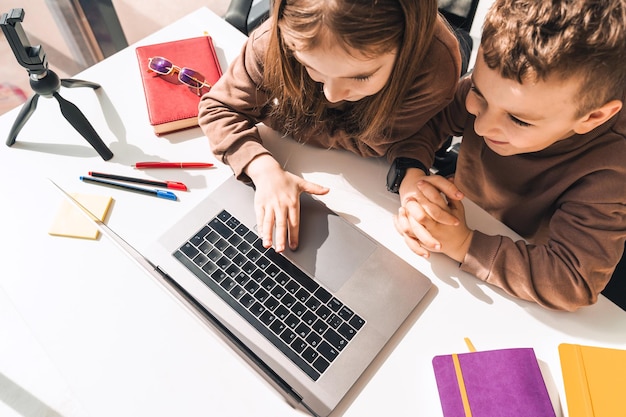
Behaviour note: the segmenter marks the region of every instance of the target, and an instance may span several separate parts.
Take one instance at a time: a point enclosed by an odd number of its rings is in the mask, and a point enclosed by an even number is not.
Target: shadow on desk
[[[396,214],[399,207],[399,196],[386,191],[386,175],[390,165],[384,158],[364,158],[345,150],[329,150],[296,142],[292,139],[283,137],[277,132],[260,123],[259,130],[266,146],[286,170],[301,177],[307,177],[303,174],[320,173],[341,177],[346,185],[342,191],[352,188],[372,201],[373,205],[382,207],[391,215]],[[356,225],[361,222],[354,214],[345,216]],[[307,146],[306,152],[299,152],[299,147]],[[331,186],[331,194],[333,191],[333,186]]]
[[[50,136],[54,130],[42,128],[36,130],[42,136],[46,137],[45,141],[22,140],[21,130],[25,125],[41,123],[44,119],[37,116],[37,109],[41,108],[40,112],[56,112],[53,116],[61,122],[72,126],[69,120],[63,120],[64,116],[60,108],[46,102],[50,101],[55,102],[51,97],[45,97],[36,101],[34,107],[30,107],[30,113],[22,120],[21,112],[27,109],[26,105],[20,109],[20,114],[16,118],[15,123],[21,118],[16,139],[12,147],[20,149],[63,156],[88,158],[98,154],[78,131],[74,130],[76,144],[63,143],[65,138],[56,139]],[[120,143],[126,143],[126,131],[121,118],[104,89],[100,88],[88,90],[94,91],[101,108],[103,116],[112,134]],[[85,117],[88,123],[93,126],[94,122],[83,111],[80,104],[76,98],[70,98],[70,103],[74,104]],[[100,132],[94,127],[96,132],[106,145],[110,136],[109,132]]]

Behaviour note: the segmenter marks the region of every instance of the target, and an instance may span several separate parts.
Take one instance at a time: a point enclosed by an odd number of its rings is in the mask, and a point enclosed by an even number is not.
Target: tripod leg
[[[97,89],[101,87],[99,84],[88,81],[81,80],[75,79],[61,79],[61,85],[64,87],[70,88],[79,87],[89,87],[95,89]]]
[[[57,91],[53,95],[59,103],[62,114],[71,125],[85,138],[104,160],[108,160],[112,158],[113,154],[110,150],[104,143],[82,112],[72,103],[61,97]]]
[[[15,143],[17,136],[25,124],[29,119],[36,109],[39,96],[39,94],[33,94],[23,106],[18,115],[11,129],[8,137],[6,143],[6,145],[10,147]]]

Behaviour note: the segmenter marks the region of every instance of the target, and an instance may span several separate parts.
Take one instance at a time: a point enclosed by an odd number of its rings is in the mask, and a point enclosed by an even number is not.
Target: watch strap
[[[409,168],[417,168],[422,170],[427,176],[430,173],[428,168],[423,163],[416,159],[402,157],[398,157],[393,162],[389,170],[387,177],[387,190],[394,193],[398,193],[400,185],[406,174],[406,170]]]

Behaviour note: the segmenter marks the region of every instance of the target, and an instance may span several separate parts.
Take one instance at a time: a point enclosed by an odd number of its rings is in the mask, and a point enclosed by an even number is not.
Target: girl
[[[290,249],[298,248],[299,193],[326,194],[328,189],[285,171],[264,147],[255,124],[260,122],[301,142],[327,148],[346,149],[364,157],[385,157],[389,162],[396,161],[402,187],[399,194],[403,202],[410,197],[419,178],[425,175],[433,161],[433,154],[441,143],[427,143],[413,140],[420,128],[452,99],[460,76],[461,58],[456,37],[438,12],[437,0],[275,0],[270,18],[251,34],[240,55],[200,103],[199,121],[216,157],[231,167],[239,180],[255,183],[255,209],[259,231],[266,247],[273,245],[277,252],[284,251],[287,239]],[[271,241],[275,227],[275,241]]]

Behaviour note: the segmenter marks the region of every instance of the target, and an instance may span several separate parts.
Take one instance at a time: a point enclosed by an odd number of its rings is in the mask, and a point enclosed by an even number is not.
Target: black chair
[[[439,0],[439,11],[448,21],[454,28],[458,28],[470,33],[479,2],[479,0]]]
[[[269,16],[271,5],[271,0],[232,0],[224,16],[225,20],[241,32],[247,36]]]
[[[241,32],[247,35],[265,20],[269,16],[272,0],[231,0],[229,7],[224,16],[225,20],[236,28]],[[439,10],[453,27],[468,32],[470,31],[475,15],[479,0],[439,0],[440,6]]]
[[[625,246],[625,251],[613,274],[611,279],[605,288],[601,293],[621,308],[626,311],[626,244]]]

